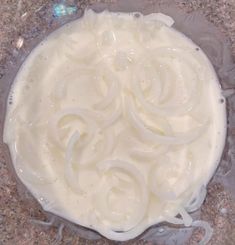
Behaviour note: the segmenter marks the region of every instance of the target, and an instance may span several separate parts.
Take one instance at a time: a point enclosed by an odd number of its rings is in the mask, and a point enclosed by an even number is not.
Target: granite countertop
[[[0,245],[25,244],[29,245],[34,244],[54,244],[59,229],[55,227],[46,228],[37,224],[32,223],[29,219],[46,220],[47,218],[38,203],[24,193],[16,183],[15,179],[9,172],[4,155],[1,151],[2,149],[0,144]],[[19,48],[23,48],[23,42],[34,38],[41,33],[45,32],[50,28],[56,28],[59,24],[52,21],[48,26],[48,21],[53,13],[47,10],[51,8],[54,3],[65,2],[71,6],[78,6],[82,8],[96,0],[64,0],[59,1],[45,0],[0,0],[0,82],[5,75],[6,67],[11,63]],[[174,0],[178,6],[186,11],[201,10],[209,21],[213,22],[232,41],[232,52],[235,57],[235,0]],[[206,201],[210,209],[203,209],[202,212],[205,217],[212,214],[213,218],[212,222],[216,225],[215,235],[209,244],[229,245],[235,244],[235,217],[227,217],[225,213],[219,214],[219,208],[223,207],[230,208],[231,203],[223,188],[219,183],[209,187],[208,195]],[[81,238],[73,231],[65,227],[62,240],[57,244],[114,244],[114,243],[104,239],[94,242]],[[126,244],[159,244],[155,243],[140,241],[136,242],[129,242]],[[197,244],[195,239],[189,244]],[[229,231],[229,240],[225,239]],[[30,35],[28,34],[30,29]]]

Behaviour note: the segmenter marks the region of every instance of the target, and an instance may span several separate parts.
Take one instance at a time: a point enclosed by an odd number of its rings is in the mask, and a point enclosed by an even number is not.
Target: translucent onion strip
[[[73,152],[74,146],[80,138],[81,136],[79,132],[80,131],[76,131],[69,140],[66,151],[65,157],[66,163],[68,163],[72,161]]]
[[[105,227],[101,229],[97,229],[99,232],[108,238],[113,240],[120,241],[126,241],[135,238],[140,235],[143,231],[144,230],[148,228],[147,224],[143,229],[142,225],[137,225],[132,229],[128,231],[122,232],[115,231],[108,229]]]
[[[81,187],[79,185],[78,177],[78,173],[75,172],[73,168],[72,162],[73,150],[75,144],[80,138],[80,134],[77,130],[77,132],[75,132],[69,140],[66,152],[65,159],[66,160],[65,165],[65,178],[67,182],[72,189],[74,191],[80,194],[81,193],[82,193]]]
[[[213,229],[208,222],[201,220],[195,220],[197,221],[193,221],[192,226],[194,227],[198,227],[204,229],[205,233],[204,237],[203,238],[199,243],[199,245],[205,245],[211,240],[213,233]]]
[[[137,97],[144,108],[151,113],[163,116],[171,116],[182,115],[186,114],[190,111],[191,111],[194,106],[198,100],[198,99],[200,95],[200,79],[195,71],[195,66],[198,65],[195,61],[193,64],[190,63],[191,59],[187,59],[186,55],[182,55],[182,53],[184,54],[189,51],[187,51],[169,48],[160,48],[155,50],[151,50],[150,57],[152,56],[152,52],[158,54],[158,57],[173,57],[177,60],[179,58],[179,54],[177,55],[178,52],[181,51],[180,56],[180,61],[184,63],[184,65],[189,69],[193,71],[191,72],[195,75],[196,79],[195,81],[189,81],[192,83],[191,88],[192,88],[190,92],[189,100],[178,106],[158,106],[154,105],[146,100],[140,86],[139,82],[137,78],[137,72],[133,72],[132,87],[134,93]]]
[[[192,142],[202,135],[205,131],[207,127],[207,124],[183,133],[177,133],[177,135],[173,136],[165,135],[161,135],[157,134],[146,127],[137,114],[134,107],[133,102],[133,101],[126,99],[126,105],[127,111],[126,115],[128,119],[132,125],[137,131],[142,140],[146,140],[156,144],[171,145],[177,145],[188,144]]]
[[[186,210],[189,212],[193,212],[199,209],[203,203],[205,199],[207,191],[205,186],[203,185],[199,188],[200,189],[195,191],[197,192],[194,192],[190,200],[186,206]]]
[[[98,103],[94,105],[94,108],[100,110],[104,109],[110,105],[120,92],[120,88],[119,83],[120,85],[118,78],[114,75],[116,74],[111,73],[111,71],[105,71],[104,74],[101,74],[101,78],[102,78],[111,82],[111,84],[105,97]]]
[[[56,145],[62,148],[64,148],[64,146],[60,138],[59,139],[59,134],[58,125],[59,123],[64,117],[73,116],[80,118],[86,124],[87,130],[87,137],[86,142],[88,142],[91,138],[94,133],[94,131],[96,127],[94,121],[93,119],[92,121],[92,113],[89,111],[84,109],[76,108],[68,108],[60,111],[53,115],[50,121],[49,122],[48,129],[49,127],[49,134]]]
[[[165,65],[161,63],[158,68],[165,72],[163,73],[164,75],[162,79],[158,79],[160,80],[157,82],[161,82],[162,89],[158,99],[160,104],[165,103],[165,102],[168,98],[173,97],[174,92],[176,88],[176,82],[174,81],[172,81],[172,75],[174,78],[174,75],[171,69],[170,65]]]
[[[185,226],[187,227],[191,226],[193,221],[192,218],[183,207],[180,207],[179,209],[179,213],[181,216],[183,220]]]
[[[77,149],[77,154],[74,154],[74,151],[75,145],[80,139],[80,134],[77,130],[69,140],[65,156],[65,178],[70,187],[77,192],[80,193],[82,192],[81,188],[79,185],[78,176],[78,172],[76,172],[73,168],[73,164],[76,164],[76,167],[79,168],[79,166],[83,166],[87,167],[91,165],[92,164],[97,163],[101,158],[105,156],[108,157],[112,150],[113,150],[114,144],[113,134],[112,133],[108,131],[104,132],[103,137],[101,150],[98,152],[92,152],[93,146],[92,144],[95,137],[95,134],[92,141],[87,143],[86,148],[82,144],[79,146],[83,146]],[[74,156],[76,156],[75,160]],[[85,158],[85,160],[81,160]]]
[[[89,165],[98,163],[101,159],[101,158],[108,157],[111,153],[114,147],[114,136],[111,130],[107,130],[102,133],[102,131],[98,130],[94,135],[93,139],[89,142],[85,148],[80,152],[81,157],[78,158],[79,164],[85,166],[89,166]],[[96,146],[94,144],[99,145],[97,146],[102,148],[101,149],[97,151],[95,149]],[[96,137],[97,137],[99,136],[102,138],[98,141],[95,141]],[[81,159],[81,161],[80,162],[79,160]]]
[[[52,216],[50,220],[48,221],[43,221],[35,219],[30,219],[30,220],[32,223],[44,226],[49,227],[53,225],[55,221],[55,216]]]
[[[186,212],[184,208],[180,207],[179,206],[178,213],[181,217],[182,218],[174,217],[170,217],[166,215],[165,221],[166,221],[173,224],[180,225],[185,225],[187,227],[191,226],[193,221],[191,216]]]
[[[136,167],[129,163],[121,160],[106,160],[98,164],[97,167],[100,171],[105,172],[116,169],[123,171],[133,178],[134,178],[136,182],[137,182],[141,192],[141,201],[139,209],[128,223],[125,223],[124,228],[123,226],[124,231],[127,231],[132,229],[138,225],[143,219],[146,213],[149,197],[147,185],[144,178]],[[106,209],[103,211],[108,213],[108,209]],[[106,214],[104,213],[105,216],[107,216],[107,213]]]

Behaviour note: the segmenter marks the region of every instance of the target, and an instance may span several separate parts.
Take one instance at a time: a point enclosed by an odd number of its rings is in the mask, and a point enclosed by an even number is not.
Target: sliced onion
[[[199,189],[200,190],[196,190],[196,192],[194,192],[190,200],[186,206],[186,210],[189,212],[193,212],[199,209],[203,203],[205,199],[207,192],[206,188],[203,184]]]
[[[164,220],[169,223],[177,225],[183,225],[184,223],[183,219],[175,217],[171,217],[165,216]]]
[[[176,89],[176,84],[177,83],[172,81],[172,77],[174,77],[174,73],[173,75],[169,65],[167,67],[161,64],[159,68],[164,70],[164,76],[163,80],[160,80],[161,84],[162,82],[162,88],[160,96],[159,94],[159,99],[158,99],[161,104],[165,102],[168,98],[173,97],[175,89]]]
[[[183,207],[180,207],[179,212],[179,213],[181,216],[183,220],[185,226],[188,227],[192,225],[193,220],[192,218]]]
[[[85,161],[80,161],[79,164],[84,166],[88,166],[96,163],[104,157],[108,157],[109,158],[114,146],[114,138],[113,134],[111,130],[107,130],[102,133],[101,131],[97,131],[93,138],[82,151],[80,155],[81,155],[81,158],[79,159],[85,159]],[[92,147],[93,149],[93,141],[98,134],[102,134],[103,140],[102,138],[102,142],[96,143],[100,145],[101,144],[102,146],[100,151],[94,153]]]
[[[114,146],[114,139],[113,135],[111,131],[106,131],[102,134],[103,138],[101,143],[98,143],[103,145],[101,151],[93,153],[93,142],[97,135],[102,133],[98,130],[94,135],[93,139],[85,145],[87,147],[84,147],[84,142],[80,144],[80,152],[75,155],[77,155],[77,159],[76,160],[78,165],[84,166],[88,166],[99,161],[101,157],[109,157],[109,155],[112,151]],[[77,130],[72,136],[69,141],[68,144],[65,157],[66,163],[70,165],[73,160],[73,153],[75,145],[78,141],[80,138],[80,134]],[[85,161],[82,161],[83,158],[85,158]]]
[[[87,137],[86,142],[87,142],[91,139],[93,134],[96,127],[94,121],[93,119],[92,121],[92,113],[89,111],[85,109],[75,108],[67,108],[69,109],[64,109],[60,111],[53,115],[49,122],[48,129],[49,127],[49,134],[56,145],[60,147],[60,148],[64,148],[64,146],[59,137],[58,125],[59,123],[64,117],[69,116],[75,116],[81,118],[81,120],[85,122],[88,129],[87,132]]]
[[[66,163],[70,163],[72,161],[73,151],[75,145],[80,138],[81,136],[79,132],[80,131],[76,131],[69,140],[68,143],[65,156]]]
[[[106,226],[101,228],[102,229],[97,229],[101,234],[108,238],[112,240],[121,241],[126,241],[135,238],[140,235],[143,231],[149,227],[147,225],[144,227],[145,229],[143,229],[142,225],[137,225],[132,229],[128,231],[121,232],[108,229]]]
[[[72,163],[73,150],[74,146],[76,143],[80,138],[80,134],[77,130],[77,132],[75,132],[69,140],[66,152],[65,159],[66,160],[65,167],[65,178],[67,182],[72,189],[74,191],[80,194],[81,193],[82,193],[81,187],[79,186],[78,175],[76,172],[75,174]]]
[[[144,115],[143,119],[141,119],[143,114],[141,113],[139,114],[140,119],[144,122],[147,118],[147,121],[151,121],[153,125],[152,125],[155,130],[158,131],[163,134],[172,135],[173,133],[172,127],[171,126],[169,122],[166,118],[157,116],[155,115]],[[130,100],[130,104],[131,102],[134,107],[134,102],[133,104]],[[151,126],[151,125],[147,127],[150,128]],[[137,109],[136,112],[137,114]]]
[[[165,67],[162,63],[159,65],[157,70],[153,65],[153,64],[155,60],[151,60],[151,62],[149,65],[148,63],[148,59],[144,59],[140,64],[137,64],[133,71],[131,83],[132,87],[132,89],[134,93],[140,101],[142,105],[153,106],[155,106],[151,103],[146,100],[145,97],[146,96],[148,91],[157,91],[152,99],[156,100],[156,102],[161,103],[168,98],[173,96],[176,85],[172,80],[170,83],[170,74],[172,78],[175,75],[170,73],[172,73],[170,67]],[[145,72],[152,73],[154,74],[154,82],[151,78],[151,83],[149,87],[146,89],[142,89],[140,85],[140,81],[145,80],[146,80],[146,77],[142,77],[143,70],[143,68]],[[165,78],[161,79],[159,73],[156,71],[159,69],[164,70],[164,77]],[[156,106],[156,110],[160,111],[161,106]],[[152,113],[158,115],[160,114],[165,116],[165,114],[160,112],[158,113]],[[151,70],[146,70],[145,66],[146,66],[147,63],[148,65],[147,68]],[[150,98],[147,100],[151,100]]]
[[[51,221],[43,221],[34,219],[30,219],[30,220],[32,223],[40,225],[49,227],[53,225],[55,221],[55,217],[53,215],[50,220]]]
[[[213,233],[213,229],[208,222],[201,220],[195,220],[197,221],[193,221],[192,224],[193,227],[198,227],[204,229],[205,233],[205,235],[201,241],[200,240],[199,245],[205,245],[211,240]]]
[[[55,244],[57,244],[61,242],[63,237],[63,233],[64,227],[65,225],[62,223],[61,223],[58,228],[57,234],[56,235]]]
[[[195,80],[193,84],[192,83],[192,88],[191,93],[189,97],[189,100],[178,106],[173,105],[169,106],[158,106],[154,105],[146,100],[144,96],[143,92],[140,87],[138,80],[135,75],[134,73],[134,77],[132,80],[132,88],[135,94],[144,108],[151,113],[163,116],[171,116],[182,115],[186,114],[190,111],[191,111],[193,107],[197,102],[200,95],[200,79],[199,76],[196,82]],[[179,56],[174,54],[181,52],[180,55],[180,59],[184,62],[185,66],[194,71],[195,67],[195,66],[199,66],[197,62],[193,62],[193,64],[191,64],[191,60],[187,59],[186,55],[183,55],[186,51],[180,49],[164,48],[159,48],[155,50],[151,50],[151,53],[157,53],[159,57],[173,57],[178,58]],[[197,76],[196,72],[194,76]],[[153,55],[149,54],[151,58],[151,56]]]
[[[164,219],[166,221],[173,224],[180,225],[185,225],[187,227],[191,226],[193,221],[191,216],[186,212],[184,208],[180,207],[178,210],[179,215],[180,213],[181,218],[175,217],[171,217],[166,215]]]
[[[150,54],[156,53],[156,58],[160,57],[173,58],[178,58],[182,59],[183,62],[189,65],[193,70],[197,70],[198,72],[199,78],[200,80],[205,77],[205,73],[204,73],[206,68],[203,66],[202,65],[195,57],[199,56],[197,52],[193,52],[195,51],[191,48],[171,47],[162,47],[151,50],[150,49]]]
[[[89,149],[89,145],[91,145],[91,142],[87,142],[86,147],[84,147],[84,142],[81,143],[79,148],[81,151],[77,154],[78,158],[76,159],[77,163],[76,162],[77,167],[82,166],[88,166],[99,161],[100,158],[104,156],[109,156],[113,148],[114,144],[113,136],[111,132],[105,132],[103,141],[104,141],[102,149],[102,151],[95,154],[89,153],[87,149]],[[78,173],[74,171],[73,166],[74,161],[73,160],[73,153],[75,145],[80,139],[80,134],[77,130],[69,140],[68,145],[66,150],[65,161],[66,161],[65,166],[65,178],[70,187],[76,192],[80,194],[82,193],[82,190],[79,184],[78,175]],[[87,155],[85,163],[81,161],[82,156],[84,156],[84,150]]]
[[[207,124],[204,125],[189,131],[183,133],[179,133],[175,136],[161,135],[155,133],[146,127],[136,113],[133,103],[130,99],[129,102],[126,98],[126,102],[127,114],[128,119],[132,125],[137,131],[142,140],[146,140],[152,142],[156,144],[171,145],[177,145],[188,144],[194,141],[203,134],[207,127]]]
[[[125,141],[124,145],[128,146],[129,147],[130,145],[129,155],[133,158],[141,160],[145,161],[143,162],[149,161],[153,161],[155,162],[158,157],[168,152],[170,148],[168,145],[158,145],[150,146],[144,142],[139,141],[138,137],[137,137],[133,134],[128,134],[128,128],[123,130],[119,133],[116,141],[117,143],[121,141],[121,142]],[[135,148],[130,146],[135,145]]]
[[[106,220],[106,222],[110,223],[116,223],[114,224],[109,224],[109,229],[118,230],[124,229],[123,230],[129,229],[129,227],[125,225],[125,227],[122,223],[122,221],[120,217],[121,215],[114,212],[111,212],[111,210],[108,204],[108,196],[112,189],[116,187],[117,183],[109,183],[109,185],[104,185],[101,191],[97,193],[97,196],[95,200],[96,204],[96,209],[98,210],[100,218],[103,220]]]
[[[129,222],[125,224],[123,228],[125,232],[132,229],[138,225],[143,219],[146,213],[149,197],[147,187],[147,185],[144,178],[136,167],[129,163],[121,160],[115,159],[117,160],[106,160],[98,164],[97,167],[100,171],[104,172],[108,171],[112,169],[119,169],[123,171],[134,178],[138,184],[141,191],[141,203],[138,212],[134,215],[132,220]],[[102,211],[104,216],[107,216],[107,204],[105,204],[106,208],[101,210]]]
[[[116,76],[109,71],[107,71],[102,75],[107,79],[111,81],[111,85],[109,89],[108,90],[107,94],[104,98],[103,100],[102,100],[98,103],[94,105],[94,108],[97,109],[101,110],[104,109],[110,105],[117,96],[120,91],[119,82]]]

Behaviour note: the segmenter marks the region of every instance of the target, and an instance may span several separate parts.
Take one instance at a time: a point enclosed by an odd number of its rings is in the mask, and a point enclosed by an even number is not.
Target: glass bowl
[[[17,189],[22,201],[20,205],[26,205],[32,209],[38,209],[37,202],[27,189],[21,182],[17,176],[14,170],[8,148],[2,141],[4,118],[9,90],[19,68],[30,52],[40,41],[53,31],[66,23],[82,16],[85,8],[90,8],[98,12],[100,12],[106,9],[116,12],[140,12],[144,14],[148,14],[154,12],[161,12],[171,16],[175,21],[174,28],[182,32],[193,40],[196,44],[202,48],[209,58],[215,69],[219,78],[227,104],[227,137],[224,152],[219,166],[215,174],[208,185],[208,191],[206,199],[200,210],[194,213],[193,216],[209,222],[213,228],[214,232],[210,244],[235,244],[235,98],[234,94],[235,88],[235,64],[232,57],[231,44],[228,38],[217,29],[212,23],[208,22],[200,11],[194,11],[189,14],[179,8],[180,4],[177,5],[172,1],[136,0],[102,1],[92,1],[59,1],[52,3],[52,1],[39,1],[35,6],[31,5],[27,12],[18,2],[15,21],[19,20],[20,30],[23,32],[16,32],[12,48],[7,62],[2,69],[0,80],[0,132],[1,136],[0,147],[0,151],[6,163],[9,168],[9,172],[17,183]],[[148,242],[151,244],[165,244],[169,245],[178,244],[197,244],[203,235],[203,231],[196,228],[186,228],[169,225],[163,223],[151,227],[138,237],[128,243],[139,244],[144,244]],[[99,244],[111,244],[116,242],[109,241],[96,232],[69,222],[56,215],[44,212],[42,208],[40,208],[43,213],[38,219],[28,216],[34,223],[45,226],[53,226],[58,228],[56,242],[65,242],[67,234],[72,231],[76,233],[72,237],[71,244],[76,244],[76,237],[88,239],[87,244],[95,242]],[[63,233],[66,237],[62,238],[62,232],[64,227],[68,227],[67,233]],[[47,217],[48,221],[40,221],[43,215]],[[185,9],[190,5],[186,3]],[[80,240],[79,244],[83,244]]]

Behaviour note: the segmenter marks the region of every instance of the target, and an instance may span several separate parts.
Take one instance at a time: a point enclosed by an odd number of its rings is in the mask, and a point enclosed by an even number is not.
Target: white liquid
[[[180,209],[186,207],[193,193],[197,192],[200,187],[207,184],[217,167],[224,146],[226,127],[225,103],[219,103],[222,98],[220,87],[212,66],[201,50],[196,50],[197,46],[183,35],[167,25],[171,25],[172,20],[160,14],[154,14],[144,17],[136,18],[128,14],[112,14],[106,12],[98,15],[89,11],[84,18],[73,22],[57,30],[33,50],[18,73],[10,93],[12,104],[8,105],[4,134],[4,140],[9,146],[15,170],[20,178],[46,210],[79,224],[93,228],[110,239],[125,240],[135,237],[153,224],[166,220],[178,214]],[[133,124],[131,114],[134,108],[135,112],[147,126],[147,131],[160,136],[181,137],[176,135],[180,132],[203,130],[200,135],[186,144],[157,144],[155,140],[146,140],[146,132],[142,134]],[[151,108],[160,108],[156,115],[146,109],[146,105],[141,105],[140,98],[134,89],[133,80],[140,82],[142,94]],[[106,126],[101,118],[110,118],[114,113],[119,116],[113,124]],[[105,104],[104,98],[111,86],[116,97]],[[62,118],[55,127],[54,123],[57,114],[65,110],[71,114]],[[104,160],[111,160],[117,165],[106,171]],[[179,110],[188,103],[192,103],[193,108],[186,113]],[[68,146],[77,137],[77,141],[70,153]],[[123,165],[134,168],[130,170],[120,170]],[[77,115],[86,114],[88,122]],[[93,128],[94,133],[89,140],[88,135]],[[191,101],[192,96],[196,96],[196,104]],[[126,231],[132,229],[126,234],[113,231]],[[129,103],[133,108],[128,110]],[[160,87],[160,80],[164,81]]]

